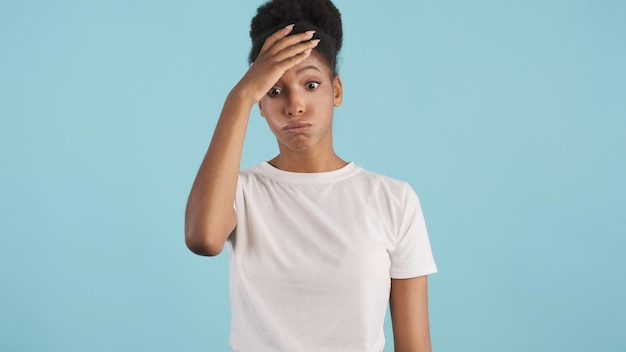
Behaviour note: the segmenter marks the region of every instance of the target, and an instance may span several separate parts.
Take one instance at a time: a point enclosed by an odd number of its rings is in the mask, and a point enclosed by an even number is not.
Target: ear
[[[335,108],[341,106],[343,98],[343,89],[341,80],[338,74],[333,79],[334,104]]]

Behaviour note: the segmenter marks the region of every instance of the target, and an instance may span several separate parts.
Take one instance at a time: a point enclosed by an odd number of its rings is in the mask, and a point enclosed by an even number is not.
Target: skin
[[[329,68],[321,58],[314,52],[301,63],[286,71],[265,97],[260,100],[259,107],[261,114],[266,120],[270,129],[277,138],[280,154],[269,162],[279,169],[295,172],[321,172],[335,170],[345,166],[346,162],[339,158],[334,151],[332,140],[332,123],[334,107],[341,106],[343,91],[340,77],[332,74]]]
[[[428,299],[427,276],[405,279],[391,279],[390,309],[392,321],[394,340],[394,347],[396,352],[432,352],[430,338],[428,310]]]
[[[343,94],[342,82],[338,75],[333,75],[329,67],[314,50],[319,41],[311,40],[313,32],[289,35],[294,26],[288,26],[268,37],[257,59],[231,91],[226,99],[207,152],[200,167],[188,200],[185,219],[185,240],[189,249],[199,255],[213,256],[220,253],[228,237],[234,230],[237,224],[235,212],[233,208],[244,140],[252,107],[257,104],[270,129],[276,137],[280,153],[269,163],[282,170],[294,172],[322,172],[336,170],[346,165],[345,161],[338,157],[333,148],[332,123],[334,108],[341,105]],[[426,277],[400,280],[392,279],[390,303],[394,333],[395,350],[403,352],[431,352],[428,324],[428,309]]]
[[[311,40],[313,33],[289,34],[294,26],[287,26],[267,38],[257,59],[231,91],[227,97],[214,131],[213,137],[195,180],[188,200],[185,218],[185,241],[190,250],[199,255],[215,256],[221,252],[227,238],[236,226],[236,215],[233,207],[241,158],[246,131],[252,107],[261,100],[286,71],[299,64],[311,55],[312,49],[319,43]]]

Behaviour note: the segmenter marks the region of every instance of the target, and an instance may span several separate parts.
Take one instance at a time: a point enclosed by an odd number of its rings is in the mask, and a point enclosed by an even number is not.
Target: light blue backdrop
[[[618,351],[626,349],[625,269],[626,229],[626,1],[573,1],[359,1],[337,0],[345,25],[345,44],[340,67],[345,87],[345,102],[336,114],[336,146],[340,155],[365,167],[410,182],[421,197],[440,273],[430,278],[432,339],[435,351]],[[247,67],[248,24],[260,1],[92,1],[0,0],[0,351],[226,351],[229,324],[227,255],[207,259],[190,254],[183,243],[183,218],[186,199],[225,96]],[[263,121],[254,110],[243,160],[244,167],[272,157],[278,148]],[[388,323],[386,352],[393,349]]]

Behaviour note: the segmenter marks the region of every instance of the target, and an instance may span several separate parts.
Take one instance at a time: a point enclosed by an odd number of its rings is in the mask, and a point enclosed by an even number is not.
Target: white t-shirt
[[[383,325],[390,293],[390,279],[417,277],[437,272],[417,195],[407,183],[367,171],[351,163],[338,170],[320,173],[297,173],[282,171],[265,162],[240,172],[236,195],[237,229],[228,239],[232,320],[230,343],[234,352],[289,351],[380,352],[384,345]]]

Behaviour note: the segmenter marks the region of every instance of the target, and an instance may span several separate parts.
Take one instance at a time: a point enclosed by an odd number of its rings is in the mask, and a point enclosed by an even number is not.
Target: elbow
[[[206,213],[214,215],[211,219],[206,216],[200,217],[190,216],[189,211],[186,215],[185,228],[185,242],[189,250],[198,255],[205,256],[216,256],[221,253],[228,237],[235,231],[236,225],[236,219],[233,212],[230,221],[223,221],[221,218],[213,219],[220,214],[215,214],[206,210]]]
[[[187,248],[192,252],[198,255],[205,256],[215,256],[219,255],[222,251],[225,243],[225,241],[220,241],[213,239],[214,237],[206,235],[207,234],[202,235],[186,233],[185,240]]]

